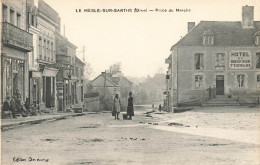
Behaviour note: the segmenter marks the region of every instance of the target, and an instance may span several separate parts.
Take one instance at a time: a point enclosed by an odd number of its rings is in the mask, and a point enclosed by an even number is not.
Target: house
[[[1,103],[6,100],[7,95],[10,99],[19,98],[24,101],[29,97],[28,68],[28,63],[29,53],[33,51],[33,35],[28,32],[28,27],[26,21],[27,11],[26,0],[16,1],[8,0],[6,1],[1,1],[2,7],[2,13],[1,32],[2,30],[1,39]]]
[[[193,102],[194,104],[198,104],[206,102],[208,98],[208,94],[207,89],[215,84],[217,96],[225,98],[228,94],[232,95],[232,98],[236,98],[240,103],[245,102],[253,102],[259,99],[260,85],[260,44],[259,40],[260,34],[260,21],[254,21],[254,6],[242,6],[242,21],[231,22],[221,21],[202,21],[197,25],[193,22],[188,22],[188,33],[179,41],[171,47],[171,55],[165,60],[169,67],[168,71],[169,79],[167,88],[169,89],[169,107],[172,107],[184,102]]]
[[[133,83],[121,74],[121,72],[114,73],[110,72],[102,72],[102,73],[89,83],[90,84],[91,84],[94,90],[98,92],[102,103],[103,98],[106,98],[106,102],[109,102],[109,104],[112,104],[114,98],[116,94],[119,94],[122,106],[125,108],[127,105],[128,93],[132,91],[133,89]],[[113,106],[112,105],[108,105],[111,106]]]

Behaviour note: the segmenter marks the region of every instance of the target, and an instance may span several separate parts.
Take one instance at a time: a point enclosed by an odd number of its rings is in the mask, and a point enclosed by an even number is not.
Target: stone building
[[[83,90],[84,78],[84,65],[85,65],[81,60],[76,57],[76,51],[77,47],[68,40],[68,39],[57,32],[56,35],[56,47],[57,53],[56,51],[57,63],[58,71],[57,78],[58,100],[58,110],[60,111],[64,111],[83,106],[84,88]]]
[[[168,87],[169,91],[169,107],[177,106],[182,103],[189,103],[198,104],[206,102],[208,98],[207,88],[214,85],[216,86],[216,92],[217,96],[225,98],[226,95],[230,95],[240,103],[250,103],[259,101],[260,83],[260,44],[259,40],[260,34],[260,21],[254,21],[254,6],[242,6],[242,21],[231,22],[217,21],[202,21],[197,25],[193,22],[188,22],[188,33],[179,41],[171,47],[171,55],[166,59],[166,63],[169,64],[169,68],[168,73],[170,78]]]
[[[106,98],[106,104],[110,103],[109,104],[111,105],[108,106],[112,106],[111,103],[113,102],[113,99],[117,93],[119,96],[121,101],[121,105],[122,105],[124,109],[127,105],[128,95],[129,92],[133,92],[133,83],[125,77],[123,76],[121,72],[103,72],[93,80],[90,83],[95,91],[99,92],[99,95],[101,99]]]
[[[55,32],[60,30],[60,18],[58,13],[51,7],[42,0],[37,1],[31,0],[27,0],[28,15],[28,19],[27,19],[29,27],[29,32],[33,34],[33,50],[30,54],[29,63],[29,96],[31,104],[39,103],[39,110],[46,110],[51,109],[57,111],[57,101],[56,78],[57,71],[56,62],[56,55],[55,36]]]
[[[15,1],[9,0],[2,0],[1,3],[2,4],[1,11],[2,16],[1,29],[1,91],[1,104],[9,95],[13,99],[14,97],[19,98],[24,101],[29,97],[28,88],[28,58],[29,54],[27,54],[33,50],[33,38],[32,34],[28,32],[28,27],[26,23],[27,8],[26,4],[26,0]]]

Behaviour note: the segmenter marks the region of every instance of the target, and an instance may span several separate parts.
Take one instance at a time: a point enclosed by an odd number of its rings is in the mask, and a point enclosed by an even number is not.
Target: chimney
[[[254,28],[254,6],[246,6],[248,5],[242,7],[242,27],[245,28]]]
[[[188,22],[188,32],[190,32],[193,28],[194,26],[195,28],[195,22]]]

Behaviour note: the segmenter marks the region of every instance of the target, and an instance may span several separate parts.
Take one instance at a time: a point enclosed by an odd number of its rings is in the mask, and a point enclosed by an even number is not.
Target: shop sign
[[[252,53],[251,51],[247,51],[247,50],[244,51],[240,50],[242,51],[231,51],[229,54],[229,67],[232,69],[249,69],[251,67],[252,63]]]

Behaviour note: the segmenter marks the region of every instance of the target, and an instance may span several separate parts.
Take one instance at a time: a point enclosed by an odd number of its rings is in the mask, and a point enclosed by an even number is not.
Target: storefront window
[[[21,100],[24,100],[24,61],[20,60],[13,60],[13,95],[16,97],[21,97]]]
[[[5,58],[3,58],[2,61],[2,91],[3,97],[2,99],[6,99],[6,96],[11,96],[12,92],[12,74],[11,59]],[[3,101],[5,100],[1,100]]]
[[[6,96],[17,97],[19,96],[23,101],[24,99],[24,61],[22,60],[12,59],[3,57],[2,60],[2,91],[3,99],[7,98],[6,97]]]

